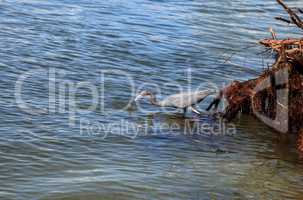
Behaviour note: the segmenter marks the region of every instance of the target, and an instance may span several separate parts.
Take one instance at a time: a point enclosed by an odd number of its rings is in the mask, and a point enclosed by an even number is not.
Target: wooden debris
[[[298,27],[302,29],[303,29],[303,23],[299,16],[291,9],[281,0],[277,0],[277,1],[285,10],[289,15],[290,21]],[[299,9],[300,11],[302,10],[300,9]]]
[[[234,119],[239,112],[251,114],[257,116],[256,113],[261,113],[270,119],[275,119],[276,117],[281,111],[286,112],[285,116],[287,116],[277,123],[283,123],[284,120],[288,122],[288,132],[293,133],[297,133],[301,130],[303,130],[303,47],[303,38],[290,38],[282,40],[278,40],[274,31],[270,29],[272,37],[271,39],[265,39],[259,42],[262,45],[266,48],[272,50],[276,55],[276,62],[267,70],[262,73],[258,78],[242,82],[235,81],[221,90],[220,94],[215,98],[208,108],[209,111],[212,107],[217,108],[220,101],[224,98],[227,100],[228,104],[224,111],[223,116],[225,119],[230,120]],[[301,9],[291,9],[281,0],[277,0],[277,3],[280,4],[289,15],[289,19],[279,17],[278,20],[296,25],[298,28],[303,29],[303,22],[295,12],[303,13]],[[288,74],[288,81],[282,85],[276,84],[276,80],[277,72],[281,71],[285,70]],[[288,99],[288,105],[279,102],[277,96],[278,90],[285,88],[288,92],[288,96],[284,97]],[[256,90],[257,86],[268,80],[270,82],[269,86],[260,91]],[[303,132],[302,134],[302,140],[300,143],[300,147],[303,152]],[[276,128],[280,133],[282,129]]]

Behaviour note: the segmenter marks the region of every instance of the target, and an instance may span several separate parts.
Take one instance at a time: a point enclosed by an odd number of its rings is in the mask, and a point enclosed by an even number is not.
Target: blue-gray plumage
[[[162,107],[170,107],[183,109],[184,113],[186,112],[187,108],[189,108],[194,112],[200,114],[202,114],[194,108],[194,106],[202,101],[208,96],[215,93],[215,92],[206,90],[204,91],[185,92],[177,94],[176,94],[169,96],[163,100],[158,102],[154,94],[148,91],[143,91],[136,97],[135,101],[137,101],[142,98],[146,96],[150,97],[150,100],[151,104]]]

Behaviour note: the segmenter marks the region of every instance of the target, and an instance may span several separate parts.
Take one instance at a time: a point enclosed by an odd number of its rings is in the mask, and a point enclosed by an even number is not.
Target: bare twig
[[[277,0],[277,1],[286,11],[289,15],[290,18],[292,22],[300,28],[303,29],[303,23],[302,21],[295,12],[291,9],[281,0]],[[285,21],[284,19],[283,21]]]
[[[289,24],[293,24],[290,20],[280,17],[275,17],[275,19],[280,21],[285,22]]]
[[[272,39],[276,40],[277,38],[276,34],[271,26],[269,30],[272,36]]]

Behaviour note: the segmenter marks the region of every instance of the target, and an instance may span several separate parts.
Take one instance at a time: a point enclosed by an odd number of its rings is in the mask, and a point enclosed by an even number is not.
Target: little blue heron
[[[187,109],[188,108],[192,110],[194,112],[198,114],[202,114],[200,112],[194,108],[194,106],[202,101],[208,96],[215,93],[214,91],[205,90],[205,91],[184,92],[176,94],[169,96],[163,100],[161,101],[157,101],[156,96],[152,93],[148,91],[144,91],[140,92],[138,96],[135,98],[135,102],[142,98],[146,96],[148,96],[150,99],[151,104],[161,107],[167,107],[178,108],[183,109],[184,114],[186,113]]]

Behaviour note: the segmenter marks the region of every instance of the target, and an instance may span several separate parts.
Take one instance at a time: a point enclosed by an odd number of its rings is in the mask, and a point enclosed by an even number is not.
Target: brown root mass
[[[285,118],[279,118],[278,124],[286,121],[288,126],[287,132],[292,133],[299,133],[303,128],[303,47],[303,38],[296,38],[281,40],[276,40],[276,34],[271,30],[273,39],[266,39],[258,42],[266,48],[274,52],[276,59],[275,63],[267,70],[262,73],[258,78],[242,82],[235,81],[226,87],[222,89],[220,93],[209,106],[208,110],[214,106],[216,108],[221,100],[224,98],[228,101],[228,106],[224,109],[223,117],[230,121],[240,112],[254,115],[258,117],[256,113],[262,114],[264,116],[269,119],[276,119],[279,112],[285,112],[284,114]],[[281,0],[276,0],[285,10],[289,14],[289,19],[279,17],[277,19],[294,25],[303,30],[303,23],[298,14],[302,14],[298,8],[296,14],[295,9],[291,9]],[[277,95],[281,89],[287,90],[287,97],[288,105],[279,102]],[[281,71],[287,72],[288,80],[281,84],[277,82]],[[303,130],[301,134],[298,146],[303,152]],[[265,83],[271,83],[261,90],[257,87]],[[281,129],[272,127],[282,133]]]

